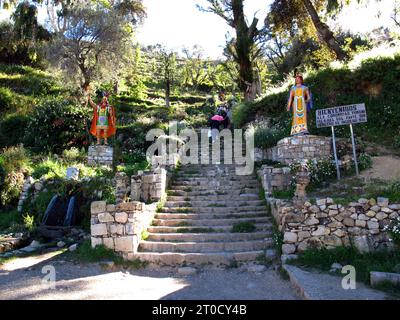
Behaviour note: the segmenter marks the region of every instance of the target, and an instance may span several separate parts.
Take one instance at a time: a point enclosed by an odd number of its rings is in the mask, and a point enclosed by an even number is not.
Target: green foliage
[[[32,115],[29,123],[26,129],[26,133],[25,137],[26,145],[37,151],[45,151],[60,152],[65,149],[73,147],[80,147],[89,143],[86,131],[87,127],[87,121],[89,117],[89,110],[75,105],[70,101],[62,99],[53,99],[45,101],[35,108]]]
[[[309,160],[307,164],[308,171],[310,172],[310,176],[311,180],[310,183],[310,187],[313,188],[321,186],[323,182],[326,182],[334,179],[336,175],[336,167],[333,161],[331,160],[323,160],[313,161]]]
[[[358,156],[359,169],[360,171],[365,170],[371,168],[372,168],[373,162],[372,158],[370,155],[363,153]]]
[[[29,117],[22,115],[15,114],[4,118],[0,121],[0,147],[14,146],[22,142],[24,137],[25,131],[21,128],[26,128],[29,121]],[[0,104],[1,106],[1,101]]]
[[[385,226],[385,231],[386,231],[390,234],[390,238],[396,245],[400,246],[400,217],[398,217],[398,218],[392,221],[391,224],[386,227]]]
[[[49,157],[42,162],[41,162],[35,166],[33,171],[32,176],[35,179],[43,178],[47,179],[54,178],[61,178],[65,176],[66,170],[67,167],[63,165],[57,160]]]
[[[270,147],[276,146],[277,142],[284,138],[284,137],[288,136],[289,131],[288,126],[284,127],[281,127],[277,125],[276,126],[270,127],[257,127],[255,128],[254,139],[254,143],[255,147],[265,149],[272,148]]]
[[[24,226],[29,232],[33,232],[34,231],[36,227],[35,224],[35,220],[34,216],[32,216],[28,214],[27,214],[23,216],[23,222]]]
[[[364,102],[367,106],[368,122],[354,126],[355,134],[365,140],[393,146],[399,131],[400,121],[400,97],[396,94],[400,89],[400,83],[396,80],[400,69],[400,55],[395,55],[394,58],[386,57],[365,60],[358,68],[351,70],[346,67],[335,69],[328,68],[312,73],[304,82],[311,90],[313,95],[314,109],[310,114],[309,121],[309,131],[313,134],[330,136],[330,128],[317,129],[315,123],[315,109],[319,109],[342,105]],[[253,120],[257,115],[271,117],[279,120],[283,126],[289,114],[286,109],[289,88],[283,92],[267,96],[253,103],[240,104],[234,112],[235,125],[240,127]],[[345,126],[335,128],[338,137],[349,137],[349,129]]]
[[[3,231],[8,229],[13,226],[13,224],[22,222],[21,215],[17,210],[10,210],[12,211],[0,212],[0,230]]]
[[[238,223],[235,223],[232,227],[231,232],[234,233],[250,233],[255,231],[256,230],[256,226],[251,222],[242,222]]]
[[[296,188],[292,187],[286,190],[277,190],[272,192],[272,196],[273,198],[282,199],[292,199],[294,196],[295,189]]]
[[[21,144],[20,146],[11,147],[3,149],[0,158],[0,207],[5,207],[16,203],[24,182],[24,174],[30,172],[30,162],[26,151]]]
[[[339,263],[342,265],[353,265],[357,271],[357,281],[362,281],[369,284],[370,274],[371,271],[389,272],[395,272],[396,266],[400,265],[400,251],[396,250],[390,251],[383,250],[379,251],[374,251],[370,253],[361,253],[352,247],[339,247],[332,249],[308,249],[301,254],[297,260],[292,260],[288,263],[309,267],[318,268],[325,271],[329,271],[333,263]]]
[[[143,240],[147,240],[149,236],[149,234],[147,230],[143,230],[141,234],[141,239]]]

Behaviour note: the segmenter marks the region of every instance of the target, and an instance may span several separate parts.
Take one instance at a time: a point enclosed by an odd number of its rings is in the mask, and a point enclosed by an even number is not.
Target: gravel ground
[[[184,277],[178,274],[176,270],[170,269],[145,269],[128,271],[122,269],[106,270],[98,264],[85,264],[62,260],[64,256],[58,256],[53,253],[48,253],[34,257],[16,259],[0,267],[0,299],[54,299],[73,300],[96,299],[168,300],[219,300],[278,300],[299,299],[290,282],[282,279],[278,273],[271,268],[261,273],[248,272],[242,269],[214,270],[210,269],[202,269],[196,274]],[[55,288],[49,287],[49,283],[43,283],[42,278],[46,276],[46,272],[42,273],[44,266],[54,266],[56,273],[56,279]]]

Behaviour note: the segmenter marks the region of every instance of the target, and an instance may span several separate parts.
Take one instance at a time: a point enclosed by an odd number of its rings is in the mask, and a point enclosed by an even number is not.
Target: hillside
[[[357,103],[366,103],[369,123],[356,125],[355,130],[357,137],[368,142],[375,142],[390,147],[400,148],[400,98],[397,93],[400,89],[400,84],[398,80],[400,72],[400,55],[396,54],[393,58],[387,57],[368,59],[362,62],[358,68],[352,70],[347,67],[342,67],[337,69],[329,68],[312,73],[305,78],[305,83],[311,90],[313,97],[314,109],[309,121],[311,134],[330,135],[330,128],[317,129],[315,125],[315,110],[324,108]],[[238,105],[234,113],[234,117],[237,125],[243,126],[257,119],[269,119],[270,134],[264,132],[264,137],[272,141],[259,141],[258,144],[262,146],[268,146],[283,137],[289,134],[290,126],[290,115],[286,110],[289,88],[279,93],[268,95],[253,103],[246,103]],[[336,132],[339,137],[349,137],[348,127],[337,127]]]

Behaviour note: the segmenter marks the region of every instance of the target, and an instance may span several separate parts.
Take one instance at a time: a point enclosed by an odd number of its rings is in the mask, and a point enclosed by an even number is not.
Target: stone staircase
[[[204,165],[200,164],[183,166],[174,177],[164,206],[156,215],[152,225],[148,230],[148,238],[140,242],[139,251],[135,257],[141,260],[160,265],[180,266],[185,265],[235,265],[246,262],[254,262],[265,257],[265,250],[273,246],[272,235],[272,219],[267,213],[265,200],[260,200],[260,192],[261,186],[254,173],[247,176],[238,176],[235,172],[235,165],[215,164]],[[239,232],[234,232],[233,228],[244,228]]]

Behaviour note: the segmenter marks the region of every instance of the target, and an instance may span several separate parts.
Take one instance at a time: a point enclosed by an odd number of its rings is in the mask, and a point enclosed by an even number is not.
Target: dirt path
[[[389,181],[400,180],[400,157],[395,156],[391,155],[385,155],[381,156],[373,157],[373,167],[370,169],[365,171],[360,175],[367,180],[376,179],[386,180]]]
[[[294,299],[299,299],[289,281],[283,280],[276,271],[270,269],[259,274],[247,272],[240,269],[218,270],[204,270],[194,275],[186,277],[181,276],[172,270],[149,270],[145,269],[132,271],[120,270],[106,271],[98,264],[79,264],[69,261],[64,261],[62,256],[45,254],[34,258],[16,259],[0,267],[0,299],[61,299],[65,300],[102,299],[165,300],[182,300],[193,299],[197,300],[216,299],[242,300],[253,299],[257,300]],[[46,274],[42,274],[42,268],[49,265],[54,266],[56,273],[56,288],[49,288],[47,284],[42,284],[42,279]]]

